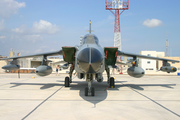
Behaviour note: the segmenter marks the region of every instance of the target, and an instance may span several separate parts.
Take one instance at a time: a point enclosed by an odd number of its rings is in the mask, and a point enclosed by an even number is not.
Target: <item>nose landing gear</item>
[[[92,95],[90,96],[95,96],[95,91],[94,87],[91,87],[91,82],[88,82],[88,87],[85,88],[85,96]]]
[[[95,78],[95,74],[87,74],[86,73],[85,78],[88,83],[88,87],[85,88],[85,96],[91,95],[89,96],[95,96],[95,91],[94,87],[90,87],[92,86],[92,83]]]

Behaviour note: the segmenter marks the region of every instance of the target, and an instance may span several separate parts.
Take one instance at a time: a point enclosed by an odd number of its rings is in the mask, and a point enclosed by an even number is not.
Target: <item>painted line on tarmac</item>
[[[154,100],[143,94],[137,91],[129,86],[126,87],[128,87],[134,91],[135,92],[148,99],[159,106],[165,109],[175,115],[179,117],[180,117],[180,115],[176,113],[164,106]],[[125,85],[123,83],[120,84]]]
[[[180,115],[176,113],[164,106],[152,99],[137,91],[133,89],[132,90],[141,95],[153,102],[163,108],[177,116],[180,117]]]
[[[52,94],[47,98],[43,101],[37,106],[29,113],[24,117],[21,119],[24,120],[25,119],[30,115],[37,109],[44,103],[49,99],[55,94],[63,88],[65,86],[63,86],[61,87]]]

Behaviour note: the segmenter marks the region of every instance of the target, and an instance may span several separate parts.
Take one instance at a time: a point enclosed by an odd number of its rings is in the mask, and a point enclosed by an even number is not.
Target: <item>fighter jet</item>
[[[72,65],[71,66],[69,72],[69,76],[65,77],[65,87],[69,87],[72,82],[72,74],[74,70],[75,70],[79,79],[85,79],[86,82],[88,82],[88,86],[86,87],[84,92],[85,96],[89,95],[94,96],[95,94],[95,90],[93,86],[92,88],[92,83],[95,79],[98,83],[103,81],[103,76],[102,74],[105,70],[107,74],[107,85],[108,83],[110,88],[114,88],[115,86],[114,78],[110,76],[110,68],[114,67],[118,56],[125,56],[132,57],[133,61],[131,62],[132,66],[127,69],[127,72],[130,76],[139,78],[143,76],[146,72],[140,67],[138,67],[137,58],[159,60],[163,61],[163,65],[161,69],[161,70],[169,73],[170,72],[175,72],[178,70],[174,67],[172,66],[167,62],[178,62],[180,61],[161,58],[148,56],[136,54],[127,53],[119,50],[118,49],[117,47],[106,47],[102,48],[100,45],[98,38],[93,34],[91,32],[91,22],[90,20],[89,27],[89,34],[85,35],[83,38],[82,43],[80,46],[72,47],[62,47],[62,49],[58,51],[46,53],[43,53],[31,55],[15,57],[1,59],[1,60],[12,59],[13,59],[11,63],[8,65],[2,67],[3,69],[10,70],[15,70],[21,68],[18,64],[18,59],[23,58],[39,56],[43,56],[42,64],[38,67],[37,67],[35,71],[37,75],[42,76],[46,76],[52,73],[52,69],[51,67],[47,65],[47,56],[49,56],[62,55],[65,62]]]

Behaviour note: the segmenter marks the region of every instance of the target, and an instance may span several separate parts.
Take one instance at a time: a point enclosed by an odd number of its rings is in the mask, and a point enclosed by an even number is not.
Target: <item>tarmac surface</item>
[[[104,81],[101,83],[94,81],[93,86],[95,89],[95,97],[90,96],[84,97],[84,88],[88,85],[85,81],[73,76],[73,83],[68,87],[64,87],[64,79],[68,74],[60,74],[60,76],[56,76],[54,73],[46,77],[40,77],[34,74],[21,74],[21,79],[18,78],[17,74],[5,73],[7,74],[0,74],[0,120],[66,120],[93,120],[97,119],[106,120],[112,119],[110,120],[180,120],[180,76],[145,76],[141,78],[134,78],[127,75],[114,75],[116,84],[116,88],[107,88],[108,86],[105,74],[104,77]],[[32,77],[36,77],[33,79]]]

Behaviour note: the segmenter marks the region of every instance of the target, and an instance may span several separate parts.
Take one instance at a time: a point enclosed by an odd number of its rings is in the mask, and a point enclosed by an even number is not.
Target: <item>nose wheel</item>
[[[95,96],[95,91],[94,87],[91,87],[91,82],[88,82],[88,87],[85,88],[85,96],[92,95],[90,96]]]
[[[89,91],[88,87],[86,87],[85,90],[85,96],[91,95],[89,96],[95,96],[95,90],[93,86]]]

